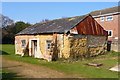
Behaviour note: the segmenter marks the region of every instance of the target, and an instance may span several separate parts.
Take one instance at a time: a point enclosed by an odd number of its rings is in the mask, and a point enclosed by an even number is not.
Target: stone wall
[[[78,59],[81,58],[81,59],[86,56],[87,50],[87,37],[84,35],[74,35],[71,37],[69,37],[70,45],[70,58],[74,59]]]
[[[88,50],[89,54],[88,52],[89,56],[95,56],[99,54],[104,54],[107,46],[107,37],[103,36],[98,36],[88,35],[87,38],[87,44]]]
[[[107,44],[106,43],[106,37],[104,36],[100,36],[86,35],[74,35],[70,37],[69,36],[70,48],[70,58],[75,59],[82,59],[86,57],[88,57],[95,56],[100,54],[104,54],[104,53],[106,49]]]
[[[83,59],[85,57],[93,56],[104,53],[106,46],[106,37],[104,36],[100,36],[84,35],[72,35],[60,34],[56,34],[54,35],[26,35],[16,36],[15,39],[15,46],[16,54],[21,54],[19,55],[23,54],[23,48],[21,46],[21,40],[26,40],[26,48],[30,49],[29,50],[29,55],[31,55],[31,40],[37,40],[37,46],[38,44],[37,50],[38,48],[37,53],[41,55],[37,56],[40,58],[49,59],[50,54],[47,52],[46,51],[46,40],[53,40],[54,44],[52,51],[55,59],[56,60],[58,58],[65,58],[69,59],[67,58],[74,59],[80,59],[78,58]]]

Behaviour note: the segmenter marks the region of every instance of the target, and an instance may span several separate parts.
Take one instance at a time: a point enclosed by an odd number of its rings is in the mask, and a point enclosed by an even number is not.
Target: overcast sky
[[[119,4],[116,2],[2,2],[2,14],[9,17],[15,21],[23,21],[31,23],[34,23],[32,24],[39,22],[44,19],[50,19],[50,20],[58,18],[67,17],[78,16],[83,15],[95,10],[98,10],[111,7],[117,6]]]

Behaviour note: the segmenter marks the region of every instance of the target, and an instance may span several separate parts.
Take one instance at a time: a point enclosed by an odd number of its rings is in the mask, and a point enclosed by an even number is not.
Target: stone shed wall
[[[15,36],[15,50],[16,54],[18,54],[22,55],[24,53],[23,50],[24,49],[27,48],[29,51],[29,55],[31,55],[31,50],[30,43],[31,45],[30,40],[35,40],[33,39],[38,40],[39,46],[38,44],[39,48],[38,46],[38,52],[36,53],[42,54],[40,57],[44,57],[49,54],[46,53],[46,40],[53,40],[53,36],[51,35],[18,35],[20,36]],[[21,40],[26,40],[26,46],[23,48],[22,48],[21,44],[22,46]],[[42,55],[43,55],[44,56],[42,56]]]
[[[107,44],[106,45],[107,40],[105,39],[108,39],[104,36],[100,36],[86,35],[74,35],[70,37],[69,36],[70,50],[70,58],[75,59],[82,59],[86,57],[89,57],[94,56],[99,54],[103,54],[105,52]]]
[[[56,57],[61,58],[68,58],[77,59],[92,56],[100,54],[103,54],[105,50],[107,43],[106,45],[107,40],[106,42],[106,38],[105,36],[101,36],[85,35],[71,35],[56,34],[56,35],[52,36],[54,35],[26,35],[16,36],[15,39],[15,46],[16,54],[21,54],[19,55],[23,54],[23,48],[21,46],[21,40],[26,40],[26,48],[28,48],[29,52],[29,56],[31,53],[30,40],[35,39],[37,39],[39,41],[38,46],[39,46],[38,49],[38,53],[40,54],[39,58],[43,58],[47,59],[48,53],[46,53],[46,40],[54,40],[54,36],[55,38],[56,46],[55,46],[56,48],[54,49],[55,53],[57,53],[58,56]],[[57,54],[52,54],[55,55]],[[58,48],[58,52],[57,50]]]
[[[70,58],[75,59],[82,58],[86,55],[87,51],[87,36],[83,35],[74,35],[71,37],[69,37],[70,47]]]
[[[70,45],[69,36],[65,35],[63,37],[63,43],[62,44],[64,45],[60,45],[64,48],[60,48],[61,52],[61,58],[69,58],[70,56]]]
[[[107,46],[107,37],[105,36],[98,36],[88,35],[87,38],[87,42],[88,50],[89,54],[88,52],[89,56],[94,56],[100,54],[104,54]]]

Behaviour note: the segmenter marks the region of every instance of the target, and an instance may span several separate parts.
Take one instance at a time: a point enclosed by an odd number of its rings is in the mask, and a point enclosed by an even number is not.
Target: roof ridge
[[[31,26],[33,26],[38,24],[42,24],[47,23],[53,21],[59,20],[72,18],[79,17],[88,16],[90,14],[86,14],[86,15],[77,16],[73,16],[64,18],[61,18],[50,20],[43,22],[36,23]]]
[[[93,12],[106,10],[116,8],[120,7],[120,5],[118,6],[116,6],[107,8],[96,10],[90,12],[90,13]]]
[[[92,11],[89,13],[93,16],[101,15],[111,13],[119,12],[118,8],[120,8],[120,6],[116,6],[112,7],[99,10]]]

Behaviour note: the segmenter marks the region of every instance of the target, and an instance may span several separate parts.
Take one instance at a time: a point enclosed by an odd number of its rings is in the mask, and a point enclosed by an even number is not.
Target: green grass
[[[15,74],[17,73],[9,72],[9,71],[4,69],[3,71],[2,69],[2,77],[3,79],[7,79],[10,80],[8,79],[13,78],[20,77]]]
[[[57,61],[53,62],[48,62],[45,60],[36,59],[31,57],[23,57],[16,55],[15,54],[14,45],[2,45],[2,50],[4,53],[2,56],[9,59],[19,61],[26,62],[31,64],[43,66],[53,69],[63,72],[67,74],[75,74],[82,77],[89,78],[118,78],[118,73],[116,72],[109,71],[108,69],[114,66],[118,63],[118,59],[117,58],[119,53],[115,52],[111,51],[113,52],[108,52],[107,54],[98,56],[93,58],[82,60],[84,61],[70,62]],[[88,62],[94,62],[101,63],[104,65],[98,68],[92,66],[88,66],[84,64],[86,63],[90,63]]]

